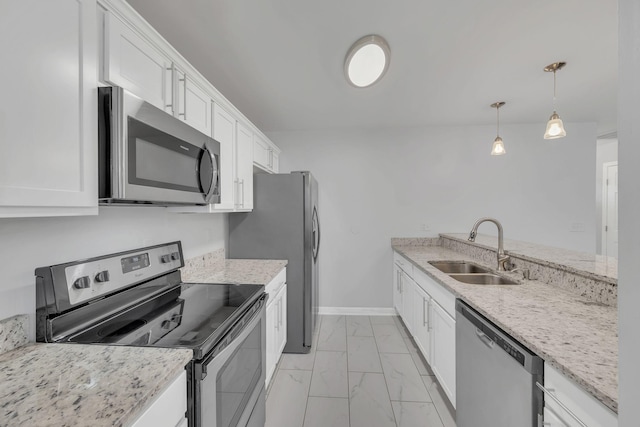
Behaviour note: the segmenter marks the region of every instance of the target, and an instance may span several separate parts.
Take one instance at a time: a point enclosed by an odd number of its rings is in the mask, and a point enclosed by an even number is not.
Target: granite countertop
[[[70,344],[38,344],[24,346],[0,355],[0,425],[5,426],[94,426],[128,426],[141,415],[143,409],[152,402],[183,370],[192,357],[192,351],[184,349],[169,349]]]
[[[532,261],[554,266],[581,275],[594,278],[616,284],[618,276],[618,264],[617,259],[610,257],[531,243],[513,240],[504,239],[504,249],[509,255]],[[493,250],[497,250],[498,238],[493,236],[478,234],[475,241],[475,245]],[[442,233],[441,236],[468,243],[468,233]]]
[[[467,303],[575,382],[616,413],[618,405],[618,356],[617,311],[616,307],[595,304],[568,291],[534,280],[524,281],[518,273],[504,273],[523,284],[514,286],[494,285],[477,286],[459,282],[427,263],[436,260],[471,260],[468,256],[437,246],[415,246],[393,245],[393,249],[403,255],[423,271]],[[484,266],[495,269],[494,264]],[[483,263],[473,260],[477,265]]]
[[[210,266],[203,266],[192,268],[184,268],[182,271],[182,281],[189,283],[197,282],[204,283],[258,284],[263,285],[268,284],[287,264],[287,260],[265,260],[243,259],[227,259]]]

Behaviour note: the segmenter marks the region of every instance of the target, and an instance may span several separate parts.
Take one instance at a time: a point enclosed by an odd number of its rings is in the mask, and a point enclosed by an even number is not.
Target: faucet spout
[[[498,231],[498,245],[497,260],[498,264],[497,271],[505,271],[507,270],[506,266],[509,261],[510,257],[504,253],[503,236],[503,230],[502,226],[499,221],[493,218],[488,217],[484,217],[477,220],[473,226],[468,239],[469,241],[474,242],[477,235],[477,230],[480,225],[485,222],[490,222],[494,223],[497,227]]]

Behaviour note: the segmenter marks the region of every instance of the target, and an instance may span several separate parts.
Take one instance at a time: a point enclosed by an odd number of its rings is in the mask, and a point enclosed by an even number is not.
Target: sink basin
[[[450,277],[458,281],[469,284],[486,285],[515,285],[520,284],[515,281],[498,275],[485,273],[486,274],[450,274]]]
[[[448,274],[456,274],[460,273],[464,274],[475,273],[489,273],[490,270],[486,268],[477,265],[462,261],[434,261],[428,263],[441,271]]]

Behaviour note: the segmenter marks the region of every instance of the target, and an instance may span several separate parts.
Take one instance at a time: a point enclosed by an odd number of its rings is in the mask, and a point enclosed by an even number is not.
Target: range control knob
[[[84,276],[79,278],[74,281],[73,286],[76,289],[85,289],[90,287],[91,280],[88,276]]]
[[[172,322],[169,320],[165,320],[161,323],[161,327],[164,329],[170,329],[171,327]]]
[[[179,252],[173,252],[171,255],[171,259],[174,260],[179,260],[180,257]]]
[[[167,254],[168,255],[162,255],[160,258],[160,262],[163,263],[167,263],[171,261],[171,256]]]
[[[96,274],[95,279],[95,281],[100,283],[107,282],[110,280],[110,275],[108,270],[104,270]]]

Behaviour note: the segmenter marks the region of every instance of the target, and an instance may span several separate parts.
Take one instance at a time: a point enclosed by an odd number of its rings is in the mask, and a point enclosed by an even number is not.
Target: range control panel
[[[173,243],[126,252],[76,263],[64,267],[64,272],[70,305],[76,305],[103,296],[172,271],[184,266],[179,242]]]

